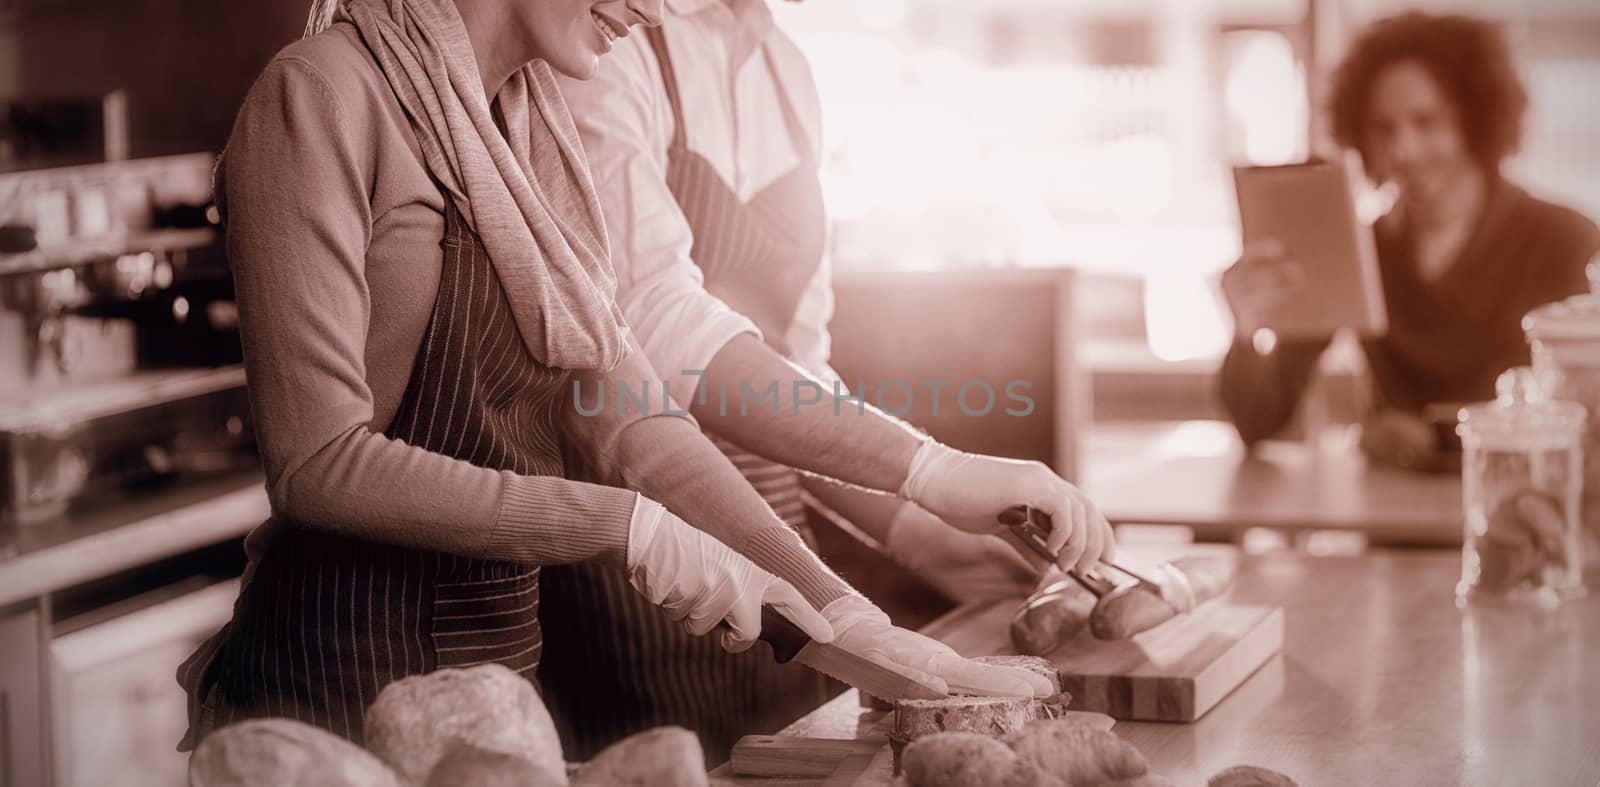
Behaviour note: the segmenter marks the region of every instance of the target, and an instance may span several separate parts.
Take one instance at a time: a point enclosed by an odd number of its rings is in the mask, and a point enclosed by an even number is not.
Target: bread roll
[[[1225,769],[1212,776],[1207,782],[1207,787],[1297,787],[1296,782],[1284,774],[1269,769],[1246,765],[1239,765]]]
[[[1176,787],[1171,781],[1162,776],[1152,773],[1147,773],[1141,776],[1123,780],[1119,780],[1091,786],[1089,787]]]
[[[1038,773],[1006,745],[993,737],[967,732],[942,732],[923,737],[906,746],[903,756],[904,775],[913,787],[1041,787]]]
[[[1006,737],[1005,741],[1021,759],[1033,765],[1039,772],[1051,775],[1070,785],[1094,785],[1139,777],[1148,773],[1148,765],[1141,752],[1112,733],[1077,723],[1062,721],[1039,721],[1018,732]]]
[[[1037,656],[1047,655],[1073,639],[1086,627],[1095,602],[1094,596],[1083,591],[1058,583],[1026,599],[1013,617],[1010,627],[1010,637],[1015,648],[1021,653]]]
[[[1116,722],[1114,718],[1103,713],[1084,711],[1066,711],[1055,718],[1053,722],[1075,724],[1097,730],[1110,731],[1114,726]]]
[[[215,730],[204,738],[189,760],[189,783],[191,787],[400,787],[401,783],[389,767],[371,754],[346,740],[316,727],[289,719],[261,719],[241,722]]]
[[[549,713],[530,682],[502,665],[492,664],[463,669],[446,669],[397,681],[386,686],[366,713],[367,747],[391,766],[402,779],[414,784],[423,784],[449,748],[460,740],[487,751],[510,754],[525,758],[553,777],[556,784],[566,784],[566,772],[558,737]]]
[[[680,727],[658,727],[629,737],[606,748],[578,770],[572,781],[572,787],[704,787],[708,784],[703,751],[693,732]]]
[[[1103,640],[1115,640],[1126,639],[1163,623],[1179,614],[1178,609],[1159,596],[1137,585],[1126,585],[1112,591],[1100,599],[1090,615],[1089,624],[1091,632],[1095,638]]]
[[[429,776],[426,787],[552,787],[562,784],[561,780],[525,758],[512,754],[485,750],[463,741],[457,741],[448,750]]]

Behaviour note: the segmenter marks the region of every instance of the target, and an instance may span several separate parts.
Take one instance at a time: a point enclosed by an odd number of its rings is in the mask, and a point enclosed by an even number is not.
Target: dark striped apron
[[[774,732],[828,699],[839,687],[799,665],[778,665],[763,645],[741,654],[727,654],[713,637],[694,638],[641,599],[618,570],[587,564],[546,568],[542,621],[553,634],[539,671],[545,699],[555,715],[569,759],[586,759],[611,742],[654,725],[677,724],[698,733],[710,765],[722,762],[740,735]],[[785,338],[802,295],[821,262],[826,230],[816,157],[787,93],[781,96],[788,133],[802,154],[802,165],[743,202],[708,162],[687,147],[677,79],[660,29],[646,31],[656,55],[675,120],[665,179],[695,235],[691,255],[703,272],[706,289],[756,323],[770,346],[787,355]],[[810,541],[797,473],[713,436],[714,441],[782,519]],[[779,73],[762,49],[776,81]]]
[[[251,564],[231,622],[181,666],[178,678],[190,695],[190,730],[179,749],[187,750],[211,729],[248,717],[273,716],[296,718],[361,743],[365,708],[389,681],[438,669],[498,662],[533,679],[543,644],[537,613],[540,599],[539,567],[469,558],[346,538],[275,520],[263,554]],[[521,341],[488,254],[447,198],[444,262],[435,307],[401,405],[386,436],[481,466],[526,475],[564,475],[558,420],[568,373],[536,362]]]

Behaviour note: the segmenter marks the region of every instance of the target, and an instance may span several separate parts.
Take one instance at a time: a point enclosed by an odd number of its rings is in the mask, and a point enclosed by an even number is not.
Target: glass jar
[[[1586,409],[1588,415],[1583,448],[1586,458],[1581,508],[1582,538],[1588,570],[1600,565],[1600,296],[1585,293],[1535,309],[1523,318],[1522,325],[1531,347],[1533,367],[1540,384],[1551,398],[1579,403]],[[1591,263],[1591,273],[1597,268]]]
[[[1551,399],[1531,368],[1519,367],[1503,373],[1497,381],[1497,401],[1462,408],[1458,428],[1463,444],[1463,487],[1465,519],[1462,576],[1456,592],[1459,603],[1521,602],[1553,607],[1563,599],[1583,592],[1579,509],[1583,488],[1583,448],[1584,408],[1575,403]]]

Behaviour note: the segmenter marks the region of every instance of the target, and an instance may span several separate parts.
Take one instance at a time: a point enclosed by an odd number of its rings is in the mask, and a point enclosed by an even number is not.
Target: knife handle
[[[770,606],[763,605],[761,611],[761,631],[759,638],[771,646],[775,659],[779,663],[788,663],[811,641],[810,637],[794,623]]]

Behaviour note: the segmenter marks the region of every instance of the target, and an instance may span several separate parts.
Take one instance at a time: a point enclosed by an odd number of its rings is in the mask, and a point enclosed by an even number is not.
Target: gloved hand
[[[997,515],[1013,506],[1026,505],[1050,514],[1053,529],[1046,543],[1061,568],[1087,570],[1102,559],[1109,560],[1114,557],[1114,542],[1109,522],[1083,493],[1041,463],[965,453],[928,438],[915,455],[900,494],[952,525],[972,533],[991,534],[1006,532]],[[1017,549],[1025,558],[1036,559],[1018,543]]]
[[[661,607],[693,635],[703,636],[725,620],[729,625],[721,635],[721,646],[730,652],[740,652],[752,646],[759,636],[762,604],[769,605],[804,631],[813,640],[826,644],[835,638],[828,620],[811,607],[791,584],[763,570],[711,536],[687,524],[658,503],[641,495],[637,499],[630,527],[626,560],[629,583],[652,603]]]
[[[826,605],[821,614],[832,624],[834,635],[833,644],[859,654],[885,667],[913,677],[935,688],[952,693],[986,696],[1049,696],[1055,691],[1048,679],[1025,669],[981,664],[964,658],[944,644],[911,631],[893,626],[887,615],[866,599],[858,595],[846,595]]]
[[[891,519],[884,538],[884,547],[891,558],[917,574],[951,599],[962,603],[1008,597],[1022,597],[1030,593],[1038,578],[1039,571],[1020,556],[1015,548],[999,537],[969,533],[951,526],[915,504],[902,502]]]

